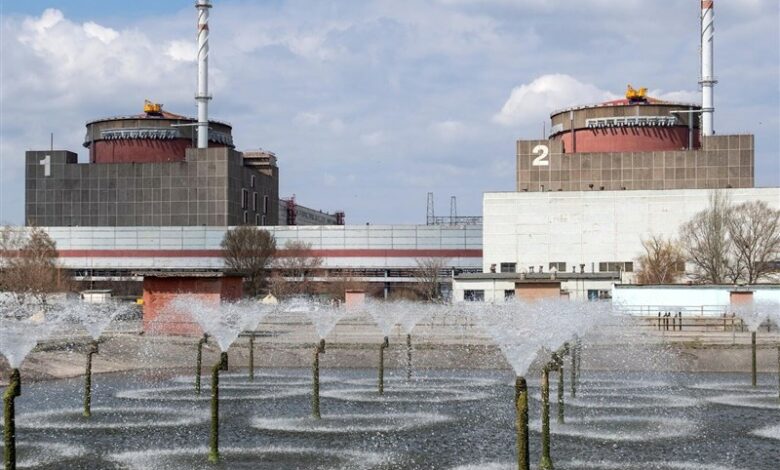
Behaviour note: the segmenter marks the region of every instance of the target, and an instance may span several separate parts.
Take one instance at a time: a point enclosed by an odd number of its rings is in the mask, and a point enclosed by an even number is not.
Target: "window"
[[[510,290],[504,290],[504,299],[507,300],[513,299],[515,296],[515,291],[512,289],[508,289]]]
[[[268,199],[269,199],[267,195],[264,195],[263,198],[263,213],[266,214],[268,213]]]
[[[254,188],[256,187],[256,177],[257,176],[253,175],[251,177],[251,187]]]
[[[611,290],[606,290],[588,289],[587,294],[588,300],[591,301],[603,300],[607,300],[611,299]]]
[[[264,215],[262,215],[261,220],[261,225],[264,226],[266,225],[266,216]]]
[[[516,271],[516,263],[501,262],[500,267],[500,272],[503,273],[515,273]]]
[[[258,226],[262,225],[261,224],[261,216],[258,214],[256,214],[255,217],[255,224]]]
[[[248,215],[247,211],[244,211],[243,214],[243,223],[246,224],[248,223]]]
[[[253,194],[253,208],[252,206],[253,211],[257,212],[258,208],[258,194],[259,193],[255,192]]]
[[[633,272],[633,262],[599,262],[599,272]]]
[[[464,290],[464,301],[484,302],[484,290]]]
[[[248,206],[248,192],[246,189],[242,189],[242,209],[246,209]]]
[[[550,262],[549,265],[549,270],[553,271],[553,269],[558,272],[565,272],[567,267],[567,263],[565,262]]]

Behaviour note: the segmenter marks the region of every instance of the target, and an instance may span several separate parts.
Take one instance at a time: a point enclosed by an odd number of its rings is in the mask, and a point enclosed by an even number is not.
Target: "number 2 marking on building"
[[[549,156],[549,146],[539,144],[533,148],[532,153],[540,155],[533,160],[532,165],[535,166],[549,166],[549,160],[545,159]]]
[[[46,155],[39,163],[44,166],[44,176],[46,177],[50,176],[51,172],[51,157],[50,155]]]

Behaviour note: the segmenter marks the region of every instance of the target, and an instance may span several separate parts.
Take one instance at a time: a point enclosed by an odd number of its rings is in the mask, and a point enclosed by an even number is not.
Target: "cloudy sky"
[[[656,97],[698,102],[698,0],[367,0],[347,1],[291,0],[215,0],[211,23],[211,117],[232,123],[238,149],[267,148],[279,155],[281,196],[296,194],[300,204],[329,211],[346,210],[348,223],[424,223],[427,191],[435,191],[438,214],[449,214],[449,196],[457,195],[460,215],[480,214],[482,192],[514,189],[514,141],[519,138],[538,138],[551,110],[569,105],[592,103],[624,93],[626,84],[648,87]],[[0,222],[23,222],[23,151],[49,147],[49,132],[55,133],[55,147],[79,152],[82,162],[86,156],[82,143],[85,121],[99,117],[140,112],[145,97],[164,104],[167,111],[195,115],[195,11],[192,0],[67,0],[0,1]],[[756,181],[759,186],[780,185],[780,3],[775,0],[716,0],[716,133],[756,133]]]

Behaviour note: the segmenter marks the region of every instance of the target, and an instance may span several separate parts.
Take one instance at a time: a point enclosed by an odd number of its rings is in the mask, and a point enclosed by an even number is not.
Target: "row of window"
[[[256,214],[255,215],[255,225],[260,226],[265,226],[266,224],[266,215]],[[247,211],[243,211],[243,223],[248,225],[249,221],[249,215]]]
[[[242,209],[247,209],[249,205],[249,191],[246,189],[242,189]],[[252,200],[252,210],[258,213],[258,193],[253,191]],[[269,197],[265,194],[263,197],[263,214],[268,214],[268,209]]]
[[[463,300],[467,301],[480,302],[484,302],[485,298],[485,290],[464,290],[464,296]],[[514,299],[515,295],[515,291],[512,289],[504,290],[504,300]]]
[[[633,272],[633,262],[628,261],[626,262],[599,262],[599,272]],[[517,272],[517,263],[509,262],[502,262],[500,265],[500,273],[513,273]],[[548,265],[548,271],[566,272],[567,268],[567,262],[550,262]],[[535,272],[535,267],[530,265],[528,272],[533,273]],[[584,271],[584,264],[580,264],[580,272]],[[572,272],[576,272],[577,267],[576,265],[572,267]],[[543,266],[539,266],[539,272],[543,272]],[[491,271],[495,272],[495,265],[493,265]]]
[[[587,292],[587,297],[589,301],[603,300],[607,300],[611,299],[611,291],[603,289],[589,289]],[[473,302],[485,302],[485,290],[464,290],[463,300]],[[508,289],[504,291],[504,300],[509,300],[515,298],[515,290]]]

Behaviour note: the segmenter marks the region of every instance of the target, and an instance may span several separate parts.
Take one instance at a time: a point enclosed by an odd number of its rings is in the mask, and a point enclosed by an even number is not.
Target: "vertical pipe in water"
[[[249,338],[249,380],[254,382],[254,343],[255,335],[253,331]]]
[[[85,376],[84,389],[83,414],[84,417],[91,417],[91,390],[92,368],[92,361],[93,355],[98,353],[98,345],[97,341],[93,341],[90,346],[90,348],[87,353]]]
[[[204,334],[202,338],[199,340],[197,348],[196,367],[195,386],[196,394],[200,396],[201,390],[201,380],[202,358],[202,352],[204,344],[206,344],[208,340],[208,335]]]
[[[15,398],[20,396],[21,392],[21,384],[20,373],[18,369],[13,369],[11,373],[9,383],[3,395],[4,401],[4,427],[3,431],[4,437],[4,464],[5,470],[16,470],[16,449],[15,444],[16,440],[15,427]]]
[[[378,383],[378,391],[379,395],[383,395],[384,391],[384,351],[389,345],[389,340],[386,335],[383,342],[380,346],[379,353],[379,360]]]
[[[312,417],[316,419],[321,419],[320,408],[320,374],[319,355],[325,352],[325,340],[321,339],[315,350],[313,357],[313,367],[312,365],[313,381],[312,406]]]
[[[752,386],[755,387],[757,386],[757,368],[756,345],[756,332],[751,332],[752,362],[752,370],[751,368],[752,376]]]
[[[208,457],[209,462],[217,463],[220,457],[219,452],[219,372],[227,367],[227,352],[222,352],[220,356],[220,361],[212,367],[212,380],[211,389],[212,393],[211,402],[211,422],[210,449]]]
[[[564,396],[564,369],[562,359],[559,365],[559,372],[557,394],[557,422],[560,424],[564,424],[565,417],[564,416],[565,409]]]
[[[528,395],[526,378],[519,376],[516,378],[515,391],[516,424],[517,440],[517,452],[518,470],[529,470],[529,447],[528,424]]]
[[[542,370],[541,396],[542,400],[541,421],[542,449],[539,470],[553,470],[552,461],[550,455],[550,433],[549,404],[549,366],[545,366]]]
[[[576,398],[576,373],[577,351],[577,346],[575,342],[571,349],[571,360],[570,383],[571,381],[570,388],[570,394],[572,398]]]
[[[407,334],[406,342],[407,348],[407,381],[410,381],[412,377],[412,343],[411,334]]]

